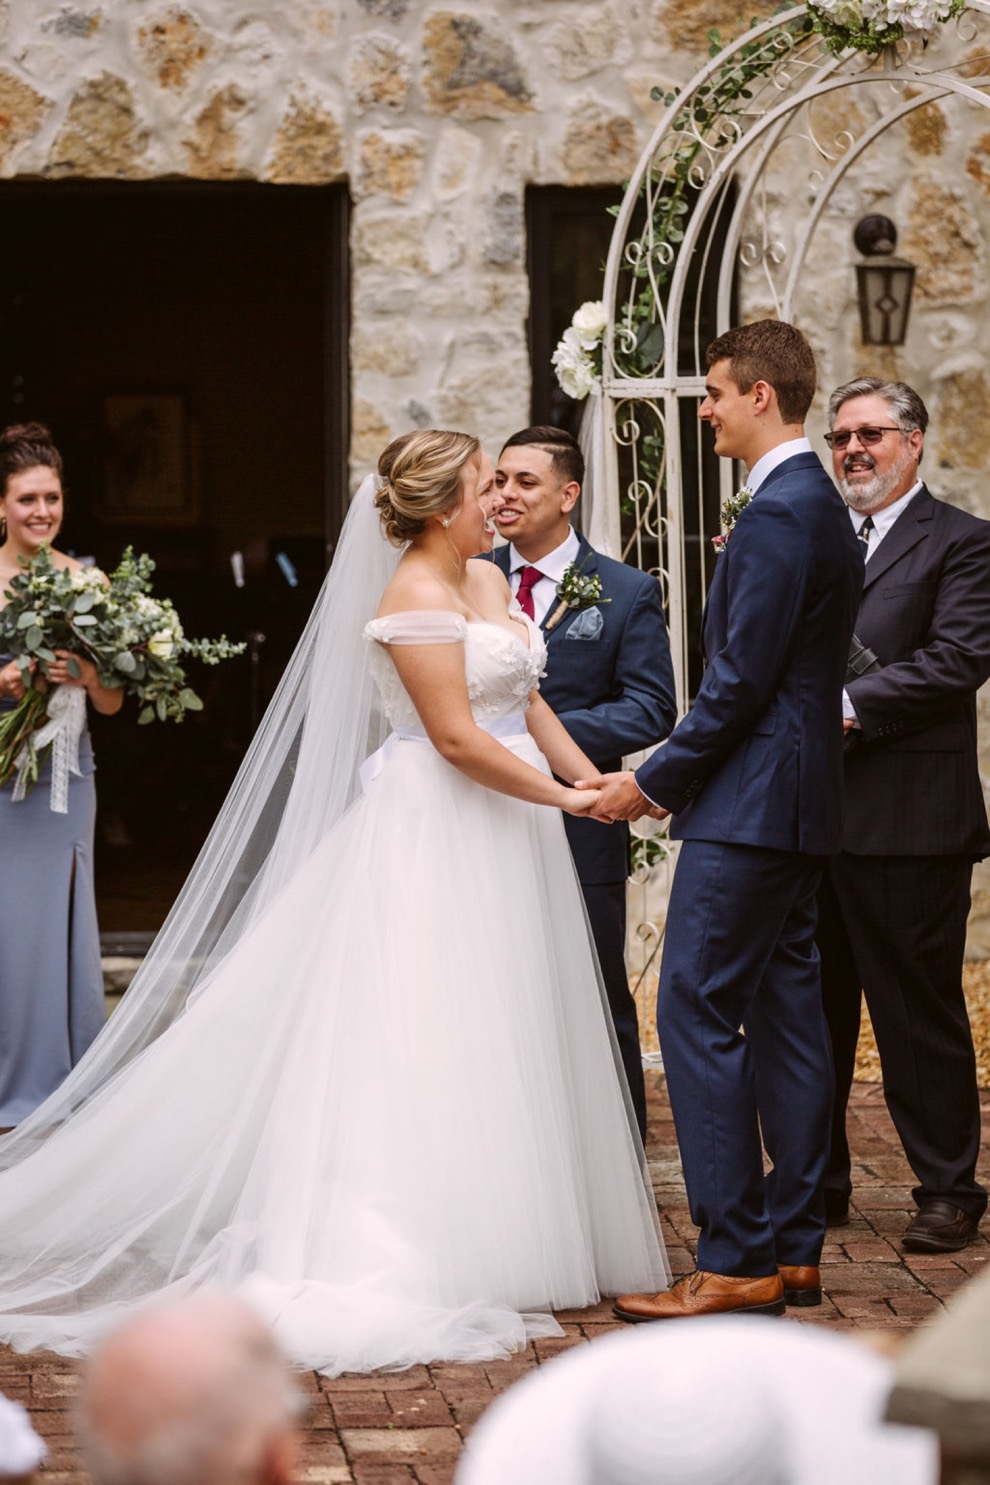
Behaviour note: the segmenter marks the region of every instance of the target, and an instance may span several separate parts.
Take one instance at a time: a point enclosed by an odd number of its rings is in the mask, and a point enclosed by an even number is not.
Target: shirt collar
[[[754,495],[774,470],[785,461],[799,453],[813,452],[811,443],[805,436],[789,440],[771,449],[760,458],[750,471],[744,486]]]
[[[877,541],[886,534],[913,499],[922,490],[922,483],[919,479],[911,489],[893,503],[879,511],[872,513],[874,530],[877,532]],[[858,511],[848,507],[854,529],[858,532],[868,512]]]
[[[535,563],[530,563],[518,553],[514,545],[510,545],[510,571],[515,573],[525,566],[536,565],[543,576],[560,583],[566,569],[577,557],[580,546],[580,540],[574,528],[569,526],[568,535],[559,546],[543,556]]]

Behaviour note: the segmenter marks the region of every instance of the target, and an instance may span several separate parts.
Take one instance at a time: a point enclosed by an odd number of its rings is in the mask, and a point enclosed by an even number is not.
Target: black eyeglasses
[[[880,443],[886,432],[904,433],[906,431],[896,426],[864,426],[853,430],[825,433],[824,438],[829,447],[841,451],[846,449],[854,435],[864,447],[874,446]]]

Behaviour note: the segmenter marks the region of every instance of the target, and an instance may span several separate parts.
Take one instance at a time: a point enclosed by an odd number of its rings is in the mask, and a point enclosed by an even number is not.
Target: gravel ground
[[[978,1086],[982,1089],[990,1089],[990,961],[967,963],[964,967],[963,980],[976,1051]],[[855,1074],[857,1081],[879,1083],[881,1079],[879,1058],[868,1015],[864,1006]]]

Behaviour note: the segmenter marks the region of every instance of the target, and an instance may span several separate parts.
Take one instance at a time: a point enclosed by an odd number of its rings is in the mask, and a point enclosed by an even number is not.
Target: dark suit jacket
[[[856,625],[857,636],[874,651],[884,668],[849,683],[847,689],[863,731],[845,761],[846,803],[843,849],[857,855],[990,855],[990,838],[977,761],[976,691],[990,675],[990,523],[935,498],[923,487],[907,506],[866,564],[864,589]]]
[[[729,842],[818,855],[838,851],[841,841],[842,785],[841,691],[863,574],[863,563],[845,506],[814,453],[802,451],[776,467],[741,514],[717,563],[702,626],[707,665],[694,706],[666,743],[636,773],[644,794],[676,815],[670,832],[677,838]]]
[[[596,552],[581,537],[577,563],[584,563],[583,574],[600,576],[604,601],[598,606],[604,623],[597,639],[567,638],[582,610],[569,611],[545,636],[548,647],[547,673],[540,685],[541,694],[582,749],[602,772],[620,769],[623,755],[653,745],[669,733],[676,719],[676,701],[668,638],[659,585],[653,576]],[[624,880],[628,872],[628,827],[621,823],[611,826],[565,816],[565,825],[581,882],[612,883]],[[511,560],[508,546],[497,549],[494,559],[507,576]],[[550,618],[557,605],[555,599],[547,613]]]

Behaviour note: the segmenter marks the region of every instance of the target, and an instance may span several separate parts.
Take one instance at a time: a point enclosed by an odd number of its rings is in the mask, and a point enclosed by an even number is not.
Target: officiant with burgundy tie
[[[578,744],[604,773],[620,769],[622,756],[652,746],[667,736],[676,721],[676,704],[667,630],[657,579],[596,551],[572,527],[570,518],[581,491],[585,464],[577,441],[565,430],[543,425],[522,430],[508,439],[499,457],[496,478],[503,504],[494,516],[500,532],[510,543],[494,554],[525,612],[542,626],[548,646],[547,672],[540,692]],[[625,966],[626,901],[625,886],[629,868],[629,827],[622,821],[610,826],[568,817],[565,826],[582,888],[637,1121],[645,1138],[646,1107],[637,1017]]]
[[[820,895],[819,943],[824,997],[835,1061],[836,1091],[830,1160],[826,1180],[826,1215],[832,1226],[847,1221],[851,1189],[846,1113],[864,990],[880,1054],[886,1102],[918,1184],[912,1192],[917,1208],[902,1238],[907,1249],[942,1252],[959,1250],[975,1237],[988,1197],[974,1175],[981,1140],[974,1049],[961,982],[973,862],[990,854],[990,839],[978,765],[976,692],[990,674],[990,523],[932,496],[918,474],[929,413],[912,387],[867,376],[835,389],[828,407],[834,474],[865,555],[865,581],[856,623],[857,639],[880,663],[847,682],[844,703],[846,735],[843,849],[827,866]]]

